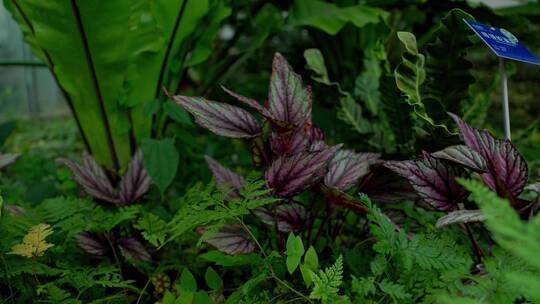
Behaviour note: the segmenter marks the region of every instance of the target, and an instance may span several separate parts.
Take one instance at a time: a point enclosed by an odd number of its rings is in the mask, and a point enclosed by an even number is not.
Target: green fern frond
[[[319,299],[323,303],[332,303],[339,298],[338,294],[340,285],[341,287],[343,276],[343,259],[341,255],[340,255],[334,264],[324,270],[320,270],[318,274],[312,271],[311,273],[314,286],[310,295],[310,298],[315,299]]]

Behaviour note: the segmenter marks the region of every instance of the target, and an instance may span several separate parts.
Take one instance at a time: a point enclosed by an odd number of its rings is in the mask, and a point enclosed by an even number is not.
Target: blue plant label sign
[[[540,60],[523,44],[511,33],[507,30],[480,23],[469,19],[463,19],[467,24],[497,56],[533,64],[540,65]]]

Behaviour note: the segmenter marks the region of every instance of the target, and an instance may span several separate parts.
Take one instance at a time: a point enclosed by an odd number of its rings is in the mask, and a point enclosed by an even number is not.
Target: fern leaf
[[[53,233],[52,227],[51,229],[49,224],[39,224],[32,227],[29,231],[24,237],[22,243],[14,245],[10,254],[18,255],[29,258],[35,257],[42,256],[46,250],[54,246],[54,245],[46,242],[45,238]]]
[[[334,264],[324,270],[320,270],[318,274],[312,271],[311,273],[312,279],[314,285],[311,293],[309,298],[315,299],[319,299],[323,303],[333,303],[338,297],[339,287],[341,286],[343,277],[343,259],[341,255],[340,255]]]

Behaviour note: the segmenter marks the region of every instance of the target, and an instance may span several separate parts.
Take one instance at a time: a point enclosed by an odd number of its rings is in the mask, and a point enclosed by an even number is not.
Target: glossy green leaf
[[[208,267],[205,274],[205,280],[207,284],[210,288],[215,290],[221,288],[222,284],[222,281],[219,275],[212,267]]]
[[[300,263],[300,261],[305,251],[302,240],[300,236],[296,236],[292,233],[290,233],[286,245],[286,252],[285,252],[287,256],[286,261],[287,270],[292,274],[296,269]]]
[[[314,72],[312,79],[323,84],[330,85],[331,83],[329,78],[328,73],[324,60],[323,56],[319,49],[313,48],[304,50],[304,57],[306,61],[306,67]]]
[[[144,158],[144,164],[154,184],[158,187],[162,194],[173,180],[176,175],[179,160],[179,156],[174,145],[174,139],[170,138],[166,138],[161,140],[147,139],[143,140],[142,147]]]
[[[193,293],[197,291],[197,284],[195,279],[192,273],[186,268],[185,267],[181,274],[179,281],[178,288],[181,292],[191,292]]]

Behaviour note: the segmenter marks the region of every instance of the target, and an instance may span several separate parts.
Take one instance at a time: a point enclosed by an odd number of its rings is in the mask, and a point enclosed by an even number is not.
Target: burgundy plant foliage
[[[352,196],[344,192],[352,187],[363,177],[369,173],[370,166],[378,161],[380,155],[372,153],[357,153],[347,150],[341,150],[341,145],[332,146],[325,143],[322,130],[313,125],[311,117],[312,105],[311,89],[303,84],[301,77],[295,73],[282,55],[277,52],[273,61],[269,89],[268,100],[265,104],[222,87],[228,94],[257,112],[264,121],[259,122],[257,118],[242,108],[198,97],[178,96],[169,96],[180,106],[192,114],[199,125],[219,135],[234,138],[250,138],[254,165],[262,168],[267,187],[272,190],[271,195],[282,198],[284,203],[263,208],[258,208],[254,212],[262,222],[283,232],[300,231],[307,228],[312,221],[311,212],[302,203],[295,201],[293,197],[309,189],[320,190],[326,196],[328,204],[345,207],[364,212],[365,208]],[[207,156],[207,162],[215,177],[217,185],[225,191],[229,199],[239,196],[244,180],[242,176],[222,166]],[[224,246],[226,236],[240,240],[230,231],[238,229],[229,229],[219,232],[219,237],[205,240],[224,252],[248,252],[251,246]]]

